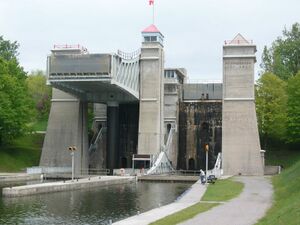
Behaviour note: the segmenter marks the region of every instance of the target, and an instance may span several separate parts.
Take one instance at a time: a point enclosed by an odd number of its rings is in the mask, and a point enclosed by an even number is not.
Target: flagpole
[[[153,18],[153,25],[155,22],[155,7],[154,9],[155,5],[153,2],[153,16],[152,14]]]

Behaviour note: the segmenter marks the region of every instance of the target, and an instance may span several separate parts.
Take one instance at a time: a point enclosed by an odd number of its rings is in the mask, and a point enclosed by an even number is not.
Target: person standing
[[[202,184],[205,184],[205,174],[203,170],[201,168],[200,171],[200,179]]]

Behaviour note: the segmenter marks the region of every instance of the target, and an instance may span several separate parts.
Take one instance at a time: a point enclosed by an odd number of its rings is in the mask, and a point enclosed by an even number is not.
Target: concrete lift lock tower
[[[256,51],[256,46],[251,41],[247,41],[242,35],[238,34],[232,41],[226,41],[223,47],[223,98],[222,121],[222,149],[223,167],[224,175],[263,175],[263,167],[262,160],[260,156],[260,145],[255,106],[254,83],[254,65],[256,61],[255,53]]]

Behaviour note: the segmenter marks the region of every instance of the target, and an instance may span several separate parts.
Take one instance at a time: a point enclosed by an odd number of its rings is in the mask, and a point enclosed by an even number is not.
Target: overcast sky
[[[0,34],[6,39],[19,41],[20,62],[27,72],[36,69],[45,70],[46,58],[54,44],[80,44],[84,46],[92,53],[113,53],[119,49],[128,52],[133,52],[141,46],[141,31],[152,23],[152,9],[148,4],[148,0],[0,0]],[[225,40],[232,39],[237,33],[241,33],[246,39],[253,40],[258,47],[256,73],[258,72],[262,49],[264,45],[270,45],[273,40],[280,36],[284,26],[290,27],[294,22],[300,22],[300,0],[294,0],[175,0],[155,0],[155,24],[165,36],[165,67],[186,67],[190,79],[222,79],[222,46]]]

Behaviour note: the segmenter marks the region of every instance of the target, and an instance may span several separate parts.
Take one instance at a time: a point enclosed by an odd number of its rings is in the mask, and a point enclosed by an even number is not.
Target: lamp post
[[[77,148],[75,147],[77,146],[69,146],[68,149],[71,153],[72,163],[72,183],[74,180],[75,167],[75,163],[74,156],[76,154],[74,154]]]
[[[208,173],[208,157],[209,145],[207,144],[205,144],[206,159],[206,172],[205,176],[206,180],[205,178],[205,183],[207,183]]]

